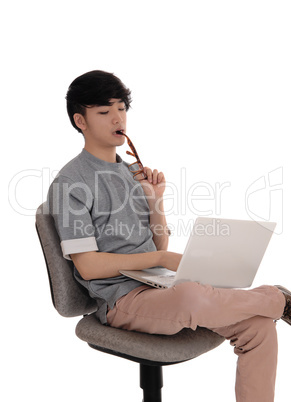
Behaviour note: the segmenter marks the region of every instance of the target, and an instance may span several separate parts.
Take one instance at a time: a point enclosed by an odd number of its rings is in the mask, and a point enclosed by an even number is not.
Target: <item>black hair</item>
[[[82,130],[78,127],[76,125],[73,117],[75,113],[79,113],[84,116],[86,115],[86,107],[99,106],[111,106],[109,100],[113,98],[122,100],[125,105],[126,111],[129,109],[131,101],[131,91],[127,88],[125,86],[118,77],[111,73],[99,70],[93,70],[95,71],[88,72],[76,78],[70,85],[66,95],[67,106],[67,110],[71,123],[76,130],[82,133]]]

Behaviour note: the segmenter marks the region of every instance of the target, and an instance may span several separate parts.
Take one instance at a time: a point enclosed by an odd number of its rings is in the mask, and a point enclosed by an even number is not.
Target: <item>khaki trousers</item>
[[[195,330],[197,326],[208,328],[229,340],[238,358],[235,389],[237,402],[274,402],[274,397],[278,347],[275,321],[282,316],[285,305],[284,295],[274,286],[262,286],[251,290],[221,289],[192,282],[186,282],[168,289],[157,289],[144,285],[132,291],[119,299],[113,309],[108,311],[107,318],[109,326],[154,334],[175,334],[185,327]]]

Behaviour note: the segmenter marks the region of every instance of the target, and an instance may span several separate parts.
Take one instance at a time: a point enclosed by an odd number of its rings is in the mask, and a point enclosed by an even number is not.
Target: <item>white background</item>
[[[179,208],[171,214],[171,201],[167,200],[168,220],[175,228],[194,219],[196,211],[228,218],[274,220],[278,222],[277,232],[272,239],[254,284],[281,284],[291,287],[290,256],[291,227],[290,222],[290,187],[291,171],[288,141],[290,133],[290,53],[290,1],[129,1],[28,1],[8,1],[1,11],[1,107],[2,149],[1,166],[2,184],[1,217],[2,237],[1,302],[2,318],[1,363],[5,373],[1,392],[5,401],[88,401],[141,400],[137,364],[95,351],[75,336],[74,329],[79,318],[64,319],[52,307],[45,265],[34,227],[34,214],[37,207],[44,199],[54,173],[82,150],[83,137],[71,127],[65,110],[65,95],[70,82],[79,75],[94,69],[102,69],[116,74],[132,91],[133,103],[128,115],[128,133],[135,145],[144,164],[163,171],[169,183],[179,188],[185,171],[188,189],[195,183],[203,182],[214,188],[216,184],[230,183],[222,192],[220,211],[215,210],[218,201],[206,199],[187,204],[186,192],[179,193]],[[236,357],[226,341],[220,348],[189,362],[164,368],[164,400],[234,401],[234,389]],[[280,344],[276,402],[285,401],[290,392],[288,368],[290,354],[290,327],[281,321],[277,325]],[[188,236],[174,231],[169,250],[182,252]],[[204,184],[195,194],[209,195]],[[119,152],[125,157],[125,145]]]

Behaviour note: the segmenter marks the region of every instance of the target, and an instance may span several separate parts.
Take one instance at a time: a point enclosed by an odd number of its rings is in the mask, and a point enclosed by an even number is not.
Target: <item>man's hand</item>
[[[140,184],[142,185],[144,192],[147,198],[154,201],[159,199],[162,197],[165,190],[166,182],[163,172],[158,172],[157,168],[152,171],[149,167],[144,167],[144,173],[146,174],[147,178],[147,179],[140,180]]]
[[[161,251],[161,265],[166,268],[173,271],[177,271],[177,269],[182,258],[182,254],[173,252],[165,251]]]

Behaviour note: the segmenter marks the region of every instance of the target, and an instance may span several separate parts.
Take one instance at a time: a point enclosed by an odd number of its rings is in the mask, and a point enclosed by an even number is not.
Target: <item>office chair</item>
[[[97,305],[95,300],[88,295],[87,290],[76,281],[73,276],[73,263],[63,258],[59,239],[52,216],[48,213],[46,202],[38,207],[36,214],[36,227],[46,263],[50,286],[52,301],[54,306],[60,315],[67,317],[83,316],[76,326],[76,335],[94,349],[139,363],[140,367],[140,386],[143,390],[143,402],[158,402],[162,401],[161,390],[163,386],[162,371],[162,366],[180,363],[192,359],[218,346],[223,342],[224,338],[204,328],[198,327],[196,331],[186,328],[174,335],[154,335],[113,328],[100,323],[96,317]]]

